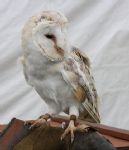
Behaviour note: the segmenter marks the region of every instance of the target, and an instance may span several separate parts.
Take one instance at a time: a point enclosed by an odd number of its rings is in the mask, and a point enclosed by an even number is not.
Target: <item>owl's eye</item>
[[[56,39],[55,35],[51,34],[46,34],[45,36],[46,38],[51,40],[55,43],[56,43]]]
[[[54,35],[50,34],[46,34],[45,37],[47,37],[49,39],[54,39],[56,37]]]

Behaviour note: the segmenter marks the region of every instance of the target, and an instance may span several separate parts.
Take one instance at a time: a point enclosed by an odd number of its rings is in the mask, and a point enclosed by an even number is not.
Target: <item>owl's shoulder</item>
[[[83,64],[90,68],[90,60],[86,53],[82,51],[75,47],[73,47],[71,52],[71,56],[75,58],[76,59],[77,59],[83,63],[85,63]]]

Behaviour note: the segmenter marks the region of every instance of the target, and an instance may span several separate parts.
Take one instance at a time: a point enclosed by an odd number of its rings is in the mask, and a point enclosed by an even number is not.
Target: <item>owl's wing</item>
[[[82,52],[76,48],[73,48],[73,50],[70,55],[70,57],[66,60],[64,64],[64,68],[62,72],[62,75],[64,79],[71,87],[76,98],[80,104],[80,113],[81,113],[83,117],[81,118],[86,119],[86,115],[84,114],[88,114],[93,121],[96,122],[100,122],[100,118],[98,108],[98,95],[95,86],[93,77],[90,70],[90,62],[88,58],[85,53]]]
[[[24,56],[22,56],[19,58],[21,62],[23,67],[23,71],[26,82],[30,85],[33,86],[31,82],[29,80],[28,71],[26,65],[26,60]]]

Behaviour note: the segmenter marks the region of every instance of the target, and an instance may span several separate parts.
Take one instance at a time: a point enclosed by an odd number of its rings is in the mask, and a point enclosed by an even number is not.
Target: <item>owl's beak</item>
[[[56,46],[56,49],[57,53],[61,55],[62,56],[64,56],[64,50],[60,47]]]

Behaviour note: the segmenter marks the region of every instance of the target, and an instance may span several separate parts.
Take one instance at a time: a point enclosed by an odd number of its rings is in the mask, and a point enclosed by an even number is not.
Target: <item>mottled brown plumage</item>
[[[73,92],[78,102],[81,103],[79,116],[80,118],[85,120],[85,119],[91,122],[100,122],[100,117],[98,107],[98,103],[99,99],[95,86],[93,77],[91,73],[90,62],[90,61],[86,54],[85,54],[76,48],[74,47],[72,52],[71,53],[71,58],[67,61],[66,62],[64,66],[67,76],[68,77],[64,76],[64,80],[65,79],[67,83],[71,85],[73,89]]]

